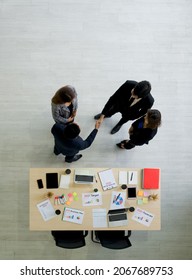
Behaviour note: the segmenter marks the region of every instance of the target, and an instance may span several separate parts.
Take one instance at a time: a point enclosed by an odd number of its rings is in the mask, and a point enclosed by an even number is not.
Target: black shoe
[[[54,151],[53,151],[55,155],[59,155],[60,153],[56,150],[58,149],[54,148]]]
[[[94,116],[95,121],[96,120],[98,120],[101,116],[103,114],[100,113]]]
[[[122,143],[118,143],[117,145],[116,143],[116,146],[122,149],[121,144]]]
[[[114,134],[119,131],[122,125],[117,125],[111,130],[111,134]]]
[[[66,162],[70,163],[78,160],[82,157],[82,154],[78,154],[80,155],[75,155],[72,159],[68,160],[70,159],[65,159],[65,163]]]

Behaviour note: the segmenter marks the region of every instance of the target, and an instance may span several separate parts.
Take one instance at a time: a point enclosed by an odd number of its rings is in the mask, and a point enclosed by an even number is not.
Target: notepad
[[[160,169],[156,168],[144,168],[143,171],[143,183],[142,187],[145,189],[159,189],[160,177]]]
[[[117,186],[113,173],[112,169],[108,169],[103,171],[98,172],[99,177],[101,181],[101,185],[102,185],[104,191],[107,190],[111,189]]]
[[[70,175],[66,175],[62,174],[60,177],[60,182],[59,186],[60,188],[64,188],[68,189],[69,188],[70,180]]]

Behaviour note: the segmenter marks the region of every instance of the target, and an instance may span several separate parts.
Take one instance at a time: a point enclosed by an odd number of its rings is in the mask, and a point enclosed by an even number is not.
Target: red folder
[[[144,168],[143,171],[143,188],[146,189],[159,189],[160,181],[160,169],[158,168]]]

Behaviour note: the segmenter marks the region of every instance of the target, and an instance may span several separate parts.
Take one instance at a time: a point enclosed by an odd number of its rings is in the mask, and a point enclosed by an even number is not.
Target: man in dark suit
[[[68,124],[66,127],[66,125],[55,123],[51,130],[51,131],[54,137],[55,143],[54,149],[54,153],[57,155],[61,153],[66,156],[65,157],[65,161],[69,163],[79,160],[82,156],[81,154],[76,154],[81,150],[83,150],[91,146],[91,145],[95,138],[97,133],[100,126],[100,122],[98,120],[95,125],[95,129],[90,133],[88,137],[84,140],[79,136],[80,132],[80,127],[75,123]]]
[[[128,121],[137,119],[146,114],[147,110],[151,108],[154,102],[154,99],[150,93],[151,89],[151,84],[147,81],[143,81],[139,82],[128,80],[111,96],[100,114],[93,117],[101,122],[105,119],[103,118],[108,118],[118,112],[122,113],[122,117],[115,127],[111,130],[111,134],[118,132],[122,125]]]
[[[134,122],[132,124],[129,130],[129,140],[124,140],[117,144],[116,144],[119,148],[124,149],[131,149],[135,147],[136,146],[141,146],[145,144],[148,144],[150,140],[152,140],[157,133],[158,129],[158,128],[161,124],[161,112],[156,109],[149,109],[146,115],[138,119]]]

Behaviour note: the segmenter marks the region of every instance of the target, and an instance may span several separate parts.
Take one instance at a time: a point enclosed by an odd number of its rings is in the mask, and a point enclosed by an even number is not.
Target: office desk
[[[142,179],[142,169],[112,168],[117,185],[118,186],[110,190],[103,191],[100,180],[97,173],[108,168],[85,168],[94,172],[96,176],[94,184],[90,185],[74,184],[74,168],[70,168],[71,171],[69,188],[67,189],[60,188],[54,189],[46,189],[46,173],[58,173],[58,179],[60,179],[60,175],[65,173],[66,168],[30,168],[30,188],[29,193],[30,215],[29,220],[30,226],[30,230],[36,230],[40,231],[47,230],[108,230],[121,230],[125,229],[130,230],[160,230],[161,226],[160,211],[160,189],[156,190],[148,190],[149,194],[153,193],[158,194],[159,199],[155,201],[150,201],[146,204],[138,205],[137,199],[131,200],[127,200],[127,193],[126,193],[125,208],[130,207],[139,208],[151,213],[154,215],[154,219],[149,227],[143,225],[131,219],[134,213],[128,211],[128,226],[124,227],[102,228],[93,228],[92,209],[104,208],[108,211],[110,207],[111,197],[113,191],[124,192],[128,190],[122,190],[118,182],[119,171],[138,171],[138,178],[137,191],[141,189]],[[63,213],[65,205],[54,205],[54,197],[64,194],[67,195],[74,192],[78,193],[78,201],[73,201],[69,207],[81,210],[84,210],[84,218],[82,224],[76,224],[68,222],[62,220]],[[46,199],[46,194],[50,191],[54,193],[54,195],[50,200],[55,210],[60,208],[61,214],[56,216],[48,221],[44,221],[37,207],[37,204]],[[89,206],[83,207],[82,202],[82,193],[94,192],[95,187],[102,195],[102,206]],[[39,189],[37,185],[37,179],[42,179],[44,187],[43,189]]]

